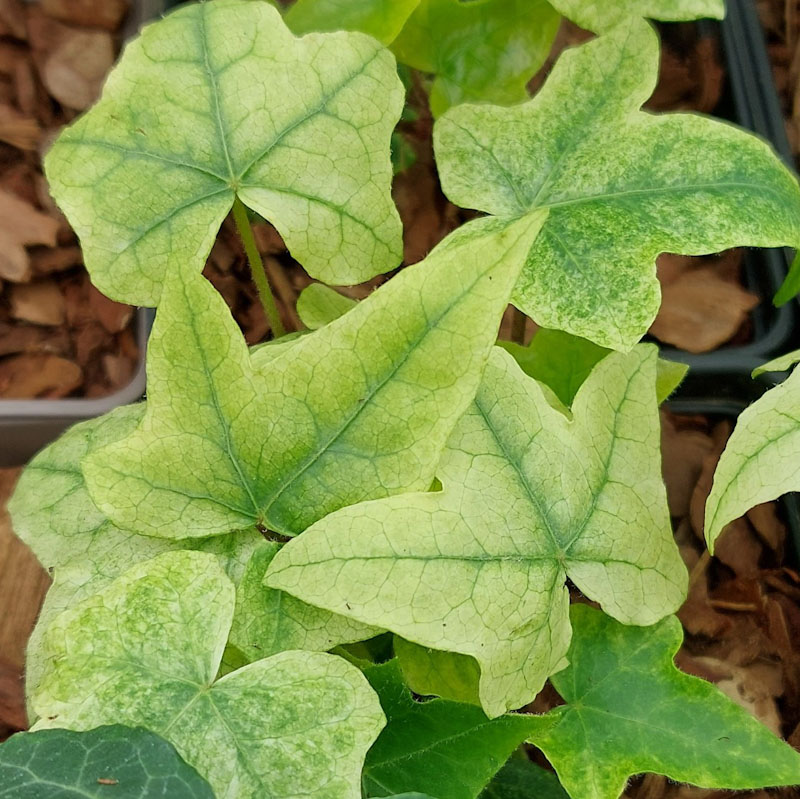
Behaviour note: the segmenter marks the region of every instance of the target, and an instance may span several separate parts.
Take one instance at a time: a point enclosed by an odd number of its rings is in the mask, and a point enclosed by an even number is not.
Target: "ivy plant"
[[[284,16],[263,0],[209,0],[168,14],[128,46],[97,105],[61,134],[45,160],[53,194],[80,235],[93,281],[112,297],[159,306],[147,354],[147,399],[72,428],[28,464],[9,506],[15,528],[54,578],[28,649],[26,684],[32,729],[0,746],[0,794],[85,796],[154,794],[226,799],[523,799],[615,799],[635,772],[650,771],[716,789],[800,784],[800,756],[709,684],[678,672],[671,660],[682,639],[675,613],[685,597],[688,577],[674,540],[660,471],[658,407],[686,374],[640,338],[658,303],[652,261],[661,250],[694,253],[740,244],[772,246],[798,243],[798,183],[763,142],[733,126],[689,115],[655,117],[639,110],[654,83],[659,43],[644,17],[684,18],[721,12],[719,2],[627,2],[600,16],[597,3],[427,0],[300,0]],[[436,122],[436,153],[444,187],[455,203],[484,211],[358,303],[331,288],[393,270],[400,261],[401,230],[390,193],[390,140],[404,94],[388,44],[436,76],[431,99],[441,110],[466,98],[521,104],[454,106]],[[784,465],[795,442],[792,377],[740,424],[723,459],[709,503],[709,539],[750,504],[796,486]],[[239,232],[272,329],[270,340],[249,349],[226,303],[200,273],[220,224],[229,212]],[[284,334],[248,219],[253,211],[276,225],[297,261],[318,281],[300,295],[297,311],[306,329]],[[562,56],[540,94],[525,103],[524,80],[545,54],[559,17],[553,7],[602,35]],[[510,299],[544,326],[528,346],[495,340]],[[565,703],[539,715],[530,706],[548,680]],[[538,747],[556,773],[530,761],[530,746]]]

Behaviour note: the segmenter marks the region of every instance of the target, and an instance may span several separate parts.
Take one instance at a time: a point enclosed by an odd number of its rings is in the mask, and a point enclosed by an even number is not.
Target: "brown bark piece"
[[[748,522],[744,519],[738,519],[726,526],[716,543],[715,550],[715,557],[732,569],[738,577],[755,577],[759,571],[759,563],[762,553],[762,546],[751,530]]]
[[[97,27],[113,32],[119,28],[128,10],[127,0],[41,0],[41,6],[48,15],[63,22],[80,27]]]
[[[697,353],[708,352],[723,344],[734,336],[746,319],[749,312],[759,304],[759,298],[736,285],[720,278],[713,269],[704,268],[686,273],[677,280],[663,287],[661,309],[649,332],[661,341],[679,347],[688,352]]]
[[[30,263],[35,274],[44,276],[63,271],[82,263],[82,254],[80,248],[76,246],[57,248],[46,248],[34,249],[29,253]]]
[[[14,324],[10,324],[0,321],[0,356],[24,353],[34,353],[38,352],[64,355],[69,349],[69,342],[65,329],[49,330],[37,326]]]
[[[19,473],[19,469],[0,469],[0,609],[0,649],[7,664],[12,668],[21,669],[24,663],[24,650],[50,580],[30,550],[12,532],[11,521],[6,510],[6,504],[16,482]]]
[[[93,315],[109,333],[117,333],[126,328],[132,317],[134,309],[130,306],[113,301],[104,295],[90,283],[88,290],[88,303]]]
[[[52,355],[30,355],[26,354],[12,357],[0,362],[0,398],[8,399],[41,398],[55,399],[67,396],[79,387],[83,379],[82,371],[79,366],[71,361]]]
[[[37,210],[33,206],[7,191],[0,190],[0,228],[13,236],[21,244],[29,245],[36,244],[55,246],[58,229],[58,222]]]
[[[786,536],[786,527],[779,517],[777,511],[777,506],[775,502],[769,502],[756,506],[747,512],[746,516],[763,542],[775,552],[782,552]]]
[[[0,742],[12,734],[27,728],[27,718],[25,708],[22,674],[21,669],[0,659]]]
[[[688,514],[691,497],[701,473],[704,460],[713,450],[713,442],[709,436],[698,430],[677,430],[668,417],[664,417],[662,424],[662,473],[666,485],[670,514],[674,517],[682,517]]]
[[[30,266],[28,254],[13,236],[0,228],[0,278],[13,282],[23,282],[30,279]]]
[[[56,284],[51,281],[38,283],[20,284],[12,287],[10,297],[11,315],[14,319],[40,325],[55,326],[62,324],[65,320],[65,304],[63,295]]]
[[[41,79],[52,96],[64,105],[75,110],[83,110],[89,107],[98,97],[104,81],[114,61],[114,48],[112,36],[106,32],[70,30],[67,36],[45,61]]]
[[[26,35],[25,14],[23,5],[21,0],[0,0],[0,29],[5,29],[8,35],[21,40],[26,40]]]
[[[9,104],[0,104],[0,140],[21,150],[31,152],[36,150],[40,135],[39,124],[35,118],[20,113]]]

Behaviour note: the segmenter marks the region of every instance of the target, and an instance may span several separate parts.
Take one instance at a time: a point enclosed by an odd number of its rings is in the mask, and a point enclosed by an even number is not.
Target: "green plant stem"
[[[237,196],[234,200],[232,211],[234,219],[248,259],[253,280],[256,286],[260,300],[274,337],[279,338],[287,333],[282,323],[275,299],[268,281],[264,265],[257,247],[245,207]]]

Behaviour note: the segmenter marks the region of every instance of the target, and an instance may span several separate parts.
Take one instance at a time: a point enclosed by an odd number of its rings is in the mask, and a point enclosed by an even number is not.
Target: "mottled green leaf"
[[[640,17],[668,21],[685,21],[706,18],[722,19],[725,15],[725,0],[612,0],[549,0],[559,12],[585,29],[597,32],[605,31],[631,17]]]
[[[389,192],[392,175],[389,142],[405,98],[392,55],[374,40],[359,33],[320,34],[294,38],[270,4],[243,0],[188,4],[150,26],[126,48],[119,66],[110,74],[101,101],[61,135],[44,161],[52,193],[81,238],[85,261],[98,288],[118,300],[147,305],[158,304],[165,273],[186,262],[199,272],[235,197],[276,225],[292,254],[315,276],[332,283],[359,282],[396,266],[401,260],[401,225]]]
[[[546,59],[559,24],[559,16],[546,0],[482,0],[478,2],[463,2],[459,0],[422,0],[392,47],[399,60],[414,68],[437,75],[430,93],[431,110],[436,115],[461,102],[492,102],[506,104],[520,102],[528,97],[526,84]]]
[[[379,634],[381,630],[306,604],[284,592],[265,587],[263,579],[269,565],[281,546],[277,543],[264,541],[253,553],[242,578],[237,587],[236,611],[229,641],[250,662],[287,650],[327,651],[341,644],[361,641]]]
[[[645,344],[626,355],[615,353],[602,360],[578,392],[571,419],[551,406],[540,385],[523,374],[510,355],[495,347],[474,402],[454,430],[437,472],[444,488],[438,493],[411,494],[357,505],[328,516],[285,547],[273,560],[266,581],[310,603],[385,628],[419,644],[473,656],[481,666],[480,698],[483,707],[492,717],[531,701],[550,674],[563,667],[570,636],[566,577],[624,623],[650,624],[677,609],[685,596],[687,574],[672,537],[659,456],[660,427],[655,392],[656,347]]]
[[[742,412],[717,466],[711,492],[706,502],[705,519],[705,533],[710,552],[726,525],[756,505],[773,500],[788,492],[800,489],[800,371],[795,370],[784,382],[769,391],[756,402]]]
[[[511,759],[495,777],[481,794],[481,799],[568,799],[568,795],[561,785],[556,775],[534,764],[526,758],[516,757]]]
[[[796,350],[776,358],[752,370],[752,377],[755,378],[763,374],[770,372],[785,372],[790,370],[796,363],[800,362],[800,350]]]
[[[570,667],[553,678],[554,686],[568,703],[539,718],[541,729],[530,739],[545,753],[572,799],[617,799],[631,775],[650,771],[707,788],[744,789],[800,783],[800,755],[708,682],[679,672],[672,661],[682,642],[682,627],[675,616],[647,629],[623,626],[588,606],[575,604],[571,611],[574,635],[569,655]]]
[[[530,732],[530,716],[509,715],[490,721],[480,709],[472,705],[440,700],[416,702],[403,681],[401,669],[395,660],[385,664],[366,669],[365,674],[378,695],[388,723],[368,753],[364,768],[363,783],[367,796],[376,797],[392,793],[424,791],[440,799],[475,799],[493,776]]]
[[[59,616],[44,635],[49,657],[47,670],[34,697],[34,705],[41,718],[36,727],[85,730],[111,721],[146,727],[170,741],[186,761],[208,780],[219,799],[261,799],[265,797],[313,797],[317,799],[357,799],[364,755],[385,723],[377,699],[361,673],[343,659],[322,653],[285,652],[244,667],[215,681],[234,611],[234,586],[211,555],[185,551],[169,553],[133,567],[99,594],[85,600]]]
[[[409,17],[419,4],[421,0],[298,0],[287,12],[285,19],[290,28],[297,34],[303,34],[315,31],[328,31],[349,30],[360,31],[370,35],[385,44],[390,44],[398,35]]]
[[[312,283],[302,291],[297,301],[297,312],[304,325],[312,330],[316,330],[334,321],[356,306],[356,301],[321,283]]]
[[[213,535],[256,524],[285,535],[296,535],[327,513],[355,502],[429,487],[445,440],[473,396],[516,275],[520,257],[542,226],[541,215],[508,230],[494,220],[482,219],[459,229],[419,264],[405,270],[339,320],[314,333],[299,338],[276,357],[265,347],[252,356],[222,297],[199,275],[170,273],[148,347],[148,410],[134,434],[84,459],[84,472],[95,503],[118,525],[150,535],[177,538]]]
[[[159,796],[171,799],[215,799],[210,787],[194,769],[183,762],[171,744],[149,731],[114,725],[79,733],[67,730],[45,730],[15,735],[0,747],[0,799],[77,799],[113,797],[117,799],[152,799]]]
[[[116,409],[105,416],[76,425],[34,458],[23,472],[9,505],[15,531],[34,553],[53,578],[28,647],[26,662],[26,690],[30,693],[38,684],[44,664],[41,637],[48,624],[61,612],[84,598],[101,591],[112,580],[136,563],[174,549],[198,549],[216,554],[231,579],[238,581],[253,550],[264,538],[255,530],[236,531],[233,535],[184,540],[161,539],[139,535],[115,525],[96,507],[87,490],[80,465],[86,455],[130,434],[141,420],[146,405],[141,403]]]
[[[424,696],[434,696],[453,701],[480,705],[479,688],[480,668],[474,657],[428,648],[396,636],[394,642],[394,651],[407,685],[414,693]]]
[[[541,92],[530,102],[510,108],[465,105],[451,110],[436,123],[435,134],[436,158],[446,195],[459,206],[482,210],[510,222],[543,206],[551,209],[547,224],[529,252],[512,301],[542,326],[566,331],[614,349],[630,349],[647,330],[659,309],[660,295],[654,259],[663,252],[699,255],[741,245],[770,247],[800,244],[800,192],[797,181],[765,142],[726,123],[689,113],[654,115],[638,110],[656,85],[659,61],[658,38],[647,22],[631,18],[607,34],[562,54]]]

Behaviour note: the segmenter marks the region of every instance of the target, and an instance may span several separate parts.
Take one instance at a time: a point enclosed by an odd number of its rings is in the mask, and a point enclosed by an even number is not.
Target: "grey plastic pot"
[[[138,309],[134,321],[136,338],[141,356],[131,380],[124,388],[108,396],[97,399],[70,398],[62,399],[0,400],[0,467],[23,465],[39,450],[57,437],[68,427],[78,422],[101,415],[118,406],[134,402],[143,396],[145,388],[145,350],[153,315],[150,309]],[[136,33],[142,24],[163,12],[166,7],[166,0],[139,0],[133,4],[123,32],[124,37],[128,38]]]

